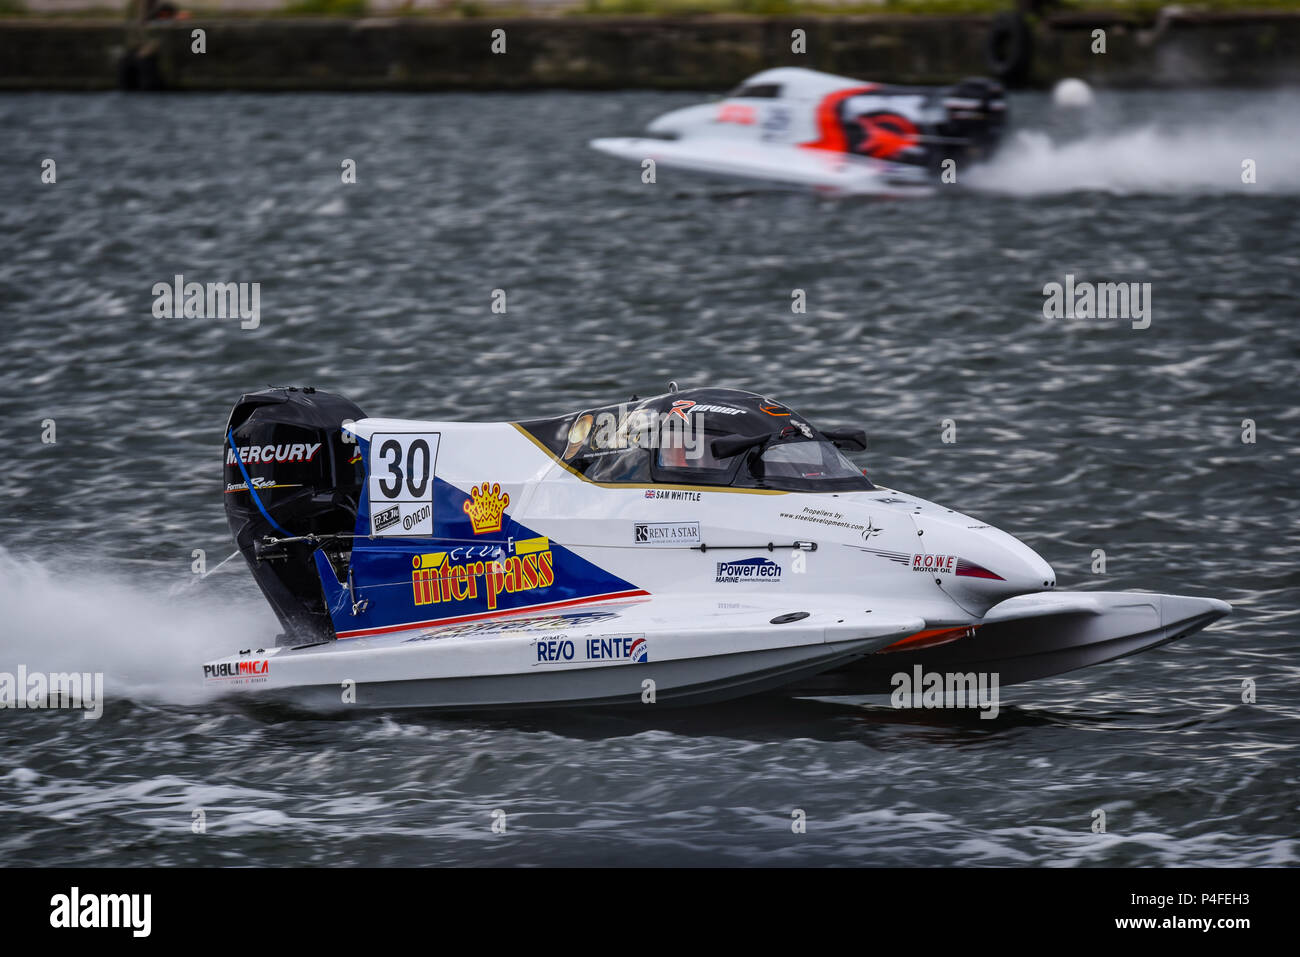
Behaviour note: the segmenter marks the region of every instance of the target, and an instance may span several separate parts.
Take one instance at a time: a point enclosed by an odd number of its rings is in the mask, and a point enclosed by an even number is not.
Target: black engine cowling
[[[996,146],[1002,134],[1006,118],[1005,91],[1000,83],[984,78],[974,77],[965,79],[945,91],[943,101],[946,119],[939,127],[940,135],[967,141],[968,146],[967,159],[984,159]]]
[[[335,637],[312,554],[322,546],[341,578],[346,572],[351,542],[364,475],[357,444],[344,439],[343,423],[365,417],[360,408],[346,398],[308,388],[274,388],[241,396],[230,415],[223,452],[225,504],[230,529],[255,578],[285,629],[279,643],[298,643]],[[290,542],[269,541],[311,535],[315,540]]]

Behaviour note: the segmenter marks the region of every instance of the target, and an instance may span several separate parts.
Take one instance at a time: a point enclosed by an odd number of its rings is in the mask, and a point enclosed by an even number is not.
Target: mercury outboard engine
[[[273,388],[241,396],[230,415],[223,451],[226,514],[232,534],[258,584],[284,627],[279,644],[294,644],[331,639],[335,636],[312,555],[322,547],[339,577],[345,578],[364,473],[358,446],[343,437],[343,423],[366,417],[360,408],[346,398],[308,388]]]
[[[1004,88],[997,81],[975,77],[946,88],[875,85],[842,100],[839,107],[846,151],[896,163],[923,167],[938,173],[949,158],[962,164],[985,159],[999,143],[1007,119]]]
[[[964,79],[944,92],[942,104],[947,118],[938,126],[939,135],[965,140],[969,143],[968,159],[984,158],[998,145],[1006,120],[1006,105],[1004,88],[1001,83],[985,78],[974,77]]]

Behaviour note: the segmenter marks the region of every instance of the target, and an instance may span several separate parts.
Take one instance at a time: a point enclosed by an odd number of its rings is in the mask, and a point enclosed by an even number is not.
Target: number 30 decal
[[[374,433],[370,439],[369,486],[371,534],[378,536],[431,536],[433,532],[432,508],[435,469],[440,433]]]
[[[380,477],[380,488],[384,498],[395,499],[403,497],[403,480],[405,476],[405,489],[411,499],[425,498],[430,477],[430,468],[432,457],[428,441],[421,436],[410,442],[405,448],[405,473],[403,469],[403,447],[397,438],[387,438],[380,447],[380,457],[387,466],[387,472],[391,480]]]

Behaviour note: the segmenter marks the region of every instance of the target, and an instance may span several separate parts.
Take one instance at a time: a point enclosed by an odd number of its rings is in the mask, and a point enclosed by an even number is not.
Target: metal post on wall
[[[159,4],[157,0],[130,0],[126,7],[125,42],[118,60],[118,85],[120,89],[131,91],[157,91],[163,88],[158,62],[159,41],[146,30],[146,24],[154,19],[174,15],[175,7],[170,4]]]

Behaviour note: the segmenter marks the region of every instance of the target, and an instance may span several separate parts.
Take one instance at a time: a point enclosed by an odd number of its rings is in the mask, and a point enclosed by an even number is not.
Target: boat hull
[[[920,168],[828,151],[787,146],[754,146],[725,141],[678,141],[653,138],[606,138],[591,141],[590,145],[598,151],[621,158],[641,161],[652,159],[656,164],[726,178],[740,178],[793,187],[828,191],[848,195],[926,195],[934,192],[926,179],[926,171]]]
[[[665,623],[654,601],[602,606],[569,614],[536,615],[245,652],[203,666],[208,690],[249,701],[317,712],[411,709],[455,711],[503,711],[554,707],[685,706],[721,701],[783,687],[875,651],[915,631],[924,621],[842,612],[779,616],[768,609],[722,614],[684,600],[687,608],[698,607],[694,625]]]
[[[343,703],[339,683],[273,688],[257,696],[258,703],[317,713],[408,709],[455,712],[486,711],[496,712],[553,708],[618,708],[681,707],[714,703],[777,689],[867,654],[868,642],[845,642],[815,650],[786,648],[661,663],[652,668],[587,669],[538,675],[511,674],[412,679],[359,683],[355,702]],[[646,697],[645,680],[654,680],[654,699]]]
[[[824,696],[890,694],[897,688],[896,675],[913,673],[918,666],[923,673],[996,673],[1000,687],[1051,677],[1147,651],[1195,633],[1232,611],[1227,603],[1215,599],[1140,593],[1058,593],[1013,598],[992,610],[970,636],[915,650],[882,650],[785,689],[792,695]]]

